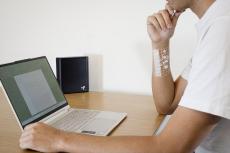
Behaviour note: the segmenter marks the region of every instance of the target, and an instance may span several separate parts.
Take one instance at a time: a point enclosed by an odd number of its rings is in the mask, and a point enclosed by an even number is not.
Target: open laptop
[[[106,136],[128,115],[125,113],[111,112],[103,111],[80,109],[74,109],[69,106],[59,86],[52,70],[50,66],[46,57],[38,57],[38,58],[23,60],[7,64],[0,65],[0,79],[2,84],[4,88],[4,92],[22,130],[27,125],[36,122],[42,122],[50,125],[59,129],[67,131],[87,134],[101,136]]]

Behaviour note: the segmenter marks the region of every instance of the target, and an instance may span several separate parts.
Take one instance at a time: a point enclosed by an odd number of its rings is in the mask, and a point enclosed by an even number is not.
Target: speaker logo
[[[82,86],[81,89],[82,90],[84,91],[86,87],[87,86]]]

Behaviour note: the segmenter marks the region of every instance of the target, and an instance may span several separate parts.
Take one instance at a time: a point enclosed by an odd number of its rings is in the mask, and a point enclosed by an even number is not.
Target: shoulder
[[[208,27],[204,35],[201,40],[198,44],[198,49],[201,50],[206,50],[208,53],[213,52],[219,52],[220,54],[220,51],[229,51],[230,49],[230,28],[229,30],[230,24],[230,16],[222,16],[213,20],[211,24]]]
[[[227,16],[222,16],[217,18],[212,21],[207,31],[207,36],[209,36],[209,32],[212,36],[213,34],[217,37],[221,37],[226,36],[230,37],[230,29],[229,31],[230,23],[230,15],[225,15]]]

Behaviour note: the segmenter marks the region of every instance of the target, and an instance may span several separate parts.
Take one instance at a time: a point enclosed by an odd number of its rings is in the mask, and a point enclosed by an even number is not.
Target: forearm
[[[163,78],[164,77],[158,78],[160,77],[155,77],[153,73],[152,82],[152,91],[154,100],[157,110],[160,114],[167,114],[171,112],[172,111],[171,109],[174,99],[175,90],[174,86],[174,82],[172,78],[171,74]]]
[[[152,83],[152,90],[154,99],[158,112],[162,114],[166,114],[169,112],[174,99],[175,91],[175,87],[173,78],[171,72],[170,64],[169,49],[169,43],[166,44],[162,46],[153,47],[153,64]]]
[[[63,140],[62,148],[60,151],[76,153],[160,153],[160,145],[158,145],[157,141],[157,137],[148,136],[144,137],[132,137],[128,136],[112,137],[102,137],[92,136],[82,135],[71,133],[65,133],[65,137],[64,135]]]

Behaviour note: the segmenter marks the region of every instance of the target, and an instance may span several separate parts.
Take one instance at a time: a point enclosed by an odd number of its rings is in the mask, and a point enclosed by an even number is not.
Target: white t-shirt
[[[205,14],[197,24],[198,38],[198,43],[190,64],[186,68],[182,75],[188,82],[187,86],[180,102],[179,105],[192,109],[207,113],[216,115],[222,117],[221,121],[218,124],[212,132],[210,133],[196,150],[196,153],[230,153],[230,0],[217,0],[210,7]]]

